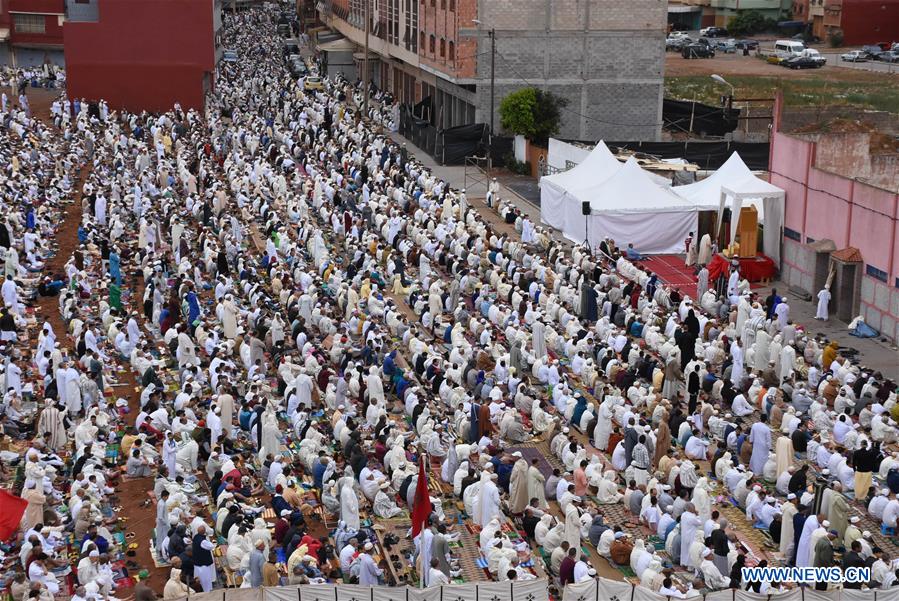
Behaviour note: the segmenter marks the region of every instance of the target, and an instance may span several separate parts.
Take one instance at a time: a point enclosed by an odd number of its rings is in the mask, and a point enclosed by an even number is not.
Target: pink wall
[[[771,145],[771,174],[770,179],[771,183],[785,190],[786,194],[785,215],[785,227],[800,232],[804,230],[804,202],[805,190],[803,184],[809,163],[812,150],[812,146],[798,139],[778,134],[777,143]]]
[[[896,239],[899,195],[855,180],[818,169],[812,164],[816,150],[813,142],[776,132],[772,138],[771,161],[771,182],[786,190],[785,226],[802,234],[802,243],[808,237],[818,240],[826,238],[833,240],[838,248],[853,246],[860,250],[865,262],[888,273],[888,284],[892,285],[899,276],[899,246]]]
[[[809,171],[809,187],[806,212],[805,234],[817,240],[827,238],[832,239],[839,249],[851,245],[847,230],[849,211],[849,204],[845,201],[851,197],[852,181],[817,169],[813,166]]]

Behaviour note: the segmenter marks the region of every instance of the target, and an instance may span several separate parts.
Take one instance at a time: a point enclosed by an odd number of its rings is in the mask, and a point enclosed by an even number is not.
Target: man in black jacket
[[[841,568],[844,572],[851,567],[859,568],[866,567],[865,560],[860,556],[861,548],[861,544],[858,540],[851,542],[851,550],[843,555]],[[844,588],[855,589],[860,589],[862,584],[859,582],[847,582],[844,583]]]

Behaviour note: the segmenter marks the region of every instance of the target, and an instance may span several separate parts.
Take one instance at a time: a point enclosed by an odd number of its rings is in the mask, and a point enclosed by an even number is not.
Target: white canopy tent
[[[594,191],[596,187],[621,169],[622,165],[601,140],[589,154],[576,166],[566,171],[542,177],[540,181],[541,195],[541,217],[543,222],[561,231],[567,235],[569,230],[583,224],[582,203],[590,200],[595,197]]]
[[[763,240],[763,252],[780,267],[780,250],[784,216],[785,191],[754,175],[735,151],[722,166],[706,179],[688,185],[676,187],[672,189],[679,196],[705,206],[716,205],[718,216],[717,225],[719,229],[725,207],[730,206],[732,214],[736,216],[731,225],[731,237],[729,243],[733,243],[737,231],[741,206],[749,203],[757,209],[760,223],[764,226],[766,235]]]
[[[660,186],[639,165],[632,157],[617,172],[591,191],[591,215],[588,219],[590,244],[595,246],[603,237],[611,237],[621,248],[631,243],[637,251],[644,254],[665,254],[682,252],[684,240],[697,229],[699,210],[717,210],[718,203],[702,203],[679,196],[669,188]],[[566,229],[564,233],[570,239],[582,242],[585,225],[582,220],[579,228]]]

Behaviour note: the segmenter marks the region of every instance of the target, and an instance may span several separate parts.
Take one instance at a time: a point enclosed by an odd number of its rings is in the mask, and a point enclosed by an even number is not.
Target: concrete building
[[[760,13],[763,17],[779,21],[792,12],[794,0],[675,0],[669,3],[668,12],[668,21],[670,25],[680,25],[695,29],[712,26],[727,27],[729,20],[744,11],[755,11]]]
[[[710,0],[711,7],[715,9],[715,26],[726,27],[730,19],[742,12],[751,11],[756,11],[766,18],[780,21],[791,10],[792,0]]]
[[[93,100],[104,99],[114,108],[122,108],[134,111],[168,111],[177,101],[184,108],[202,109],[205,105],[205,95],[214,85],[214,70],[222,52],[220,36],[222,6],[220,0],[66,0],[70,17],[64,28],[65,52],[69,96]]]
[[[0,0],[0,60],[7,64],[15,64],[21,67],[31,67],[47,63],[58,65],[63,64],[63,27],[66,17],[65,0]]]
[[[867,323],[891,340],[899,341],[899,240],[896,233],[899,216],[899,150],[889,142],[898,132],[865,131],[856,126],[847,128],[827,127],[836,121],[824,119],[820,127],[801,127],[802,133],[790,133],[782,126],[781,106],[778,102],[771,140],[770,166],[771,182],[786,191],[782,270],[781,279],[814,295],[823,287],[829,275],[833,271],[831,312],[844,321],[863,314]]]
[[[658,0],[499,0],[369,0],[372,18],[369,48],[378,57],[374,80],[392,92],[403,103],[414,104],[430,96],[432,103],[431,121],[439,128],[490,120],[491,31],[496,34],[495,123],[499,131],[498,107],[505,94],[532,84],[569,99],[560,136],[576,139],[622,138],[656,140],[660,136],[666,2]],[[364,45],[364,0],[319,0],[318,7],[323,22],[357,44]]]

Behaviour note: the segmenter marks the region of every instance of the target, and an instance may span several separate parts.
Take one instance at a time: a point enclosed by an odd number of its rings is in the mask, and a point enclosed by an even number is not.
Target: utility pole
[[[363,0],[364,4],[364,13],[365,17],[364,30],[365,31],[364,40],[363,77],[363,118],[367,117],[368,110],[369,90],[369,46],[370,24],[370,4],[371,0]]]
[[[492,142],[494,134],[495,93],[495,64],[496,60],[495,32],[495,28],[491,27],[489,34],[491,45],[491,56],[490,109],[490,129],[488,143],[488,147],[490,151],[490,164],[492,164]]]

